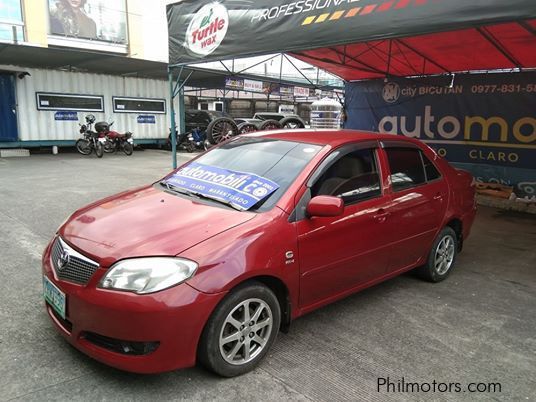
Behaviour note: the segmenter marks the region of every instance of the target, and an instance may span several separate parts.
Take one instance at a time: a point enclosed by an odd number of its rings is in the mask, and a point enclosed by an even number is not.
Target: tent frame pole
[[[170,95],[170,127],[171,133],[170,134],[171,141],[172,163],[173,170],[177,168],[177,135],[176,114],[174,102],[176,97],[178,96],[179,108],[178,115],[179,113],[179,127],[180,133],[185,133],[185,113],[184,90],[185,85],[193,73],[192,70],[185,79],[182,79],[182,74],[185,66],[180,66],[180,70],[175,82],[174,79],[174,68],[177,66],[171,65],[168,68],[168,76]]]

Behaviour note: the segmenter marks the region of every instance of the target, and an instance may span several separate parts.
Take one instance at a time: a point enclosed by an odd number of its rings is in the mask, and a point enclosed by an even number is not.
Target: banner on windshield
[[[254,174],[224,169],[192,162],[179,170],[167,179],[166,182],[172,185],[229,204],[240,210],[247,210],[251,208],[256,204],[266,199],[279,188],[278,184],[266,178]]]

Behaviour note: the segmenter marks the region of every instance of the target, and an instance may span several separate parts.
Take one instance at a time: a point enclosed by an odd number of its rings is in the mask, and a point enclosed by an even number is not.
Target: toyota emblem
[[[67,250],[63,250],[60,255],[57,261],[58,269],[61,270],[65,268],[68,264],[70,260],[70,256]]]

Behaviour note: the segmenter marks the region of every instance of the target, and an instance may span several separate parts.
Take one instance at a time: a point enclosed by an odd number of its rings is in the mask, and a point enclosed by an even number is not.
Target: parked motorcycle
[[[115,131],[110,130],[110,128],[114,122],[109,123],[105,122],[97,122],[95,125],[95,129],[99,134],[104,135],[105,139],[104,148],[104,152],[109,153],[114,153],[119,151],[123,151],[128,156],[132,155],[133,151],[133,141],[131,132],[127,132],[123,134]]]
[[[104,153],[104,144],[106,141],[105,136],[99,133],[92,130],[92,126],[95,121],[95,116],[91,114],[85,117],[86,124],[80,124],[80,132],[83,136],[83,138],[78,139],[75,145],[78,152],[84,155],[90,155],[94,151],[98,158],[102,158]]]
[[[184,150],[191,153],[197,150],[207,150],[210,146],[203,132],[198,128],[194,128],[193,130],[187,133],[183,133],[179,134],[176,130],[176,138],[177,150]],[[168,137],[168,146],[171,150],[171,128]]]

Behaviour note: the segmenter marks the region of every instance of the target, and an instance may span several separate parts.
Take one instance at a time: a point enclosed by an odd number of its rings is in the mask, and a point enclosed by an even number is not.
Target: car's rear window
[[[274,139],[262,138],[241,137],[208,152],[194,161],[197,163],[229,170],[252,173],[273,181],[279,185],[278,190],[260,204],[255,206],[252,210],[265,211],[273,207],[303,169],[323,147],[319,145]]]

